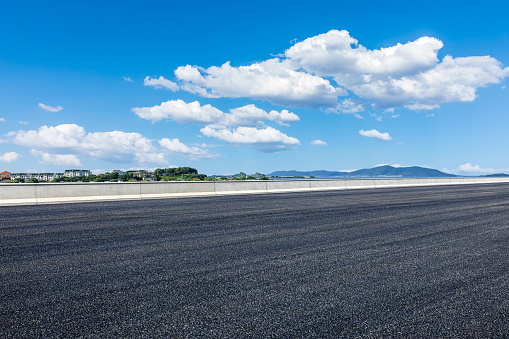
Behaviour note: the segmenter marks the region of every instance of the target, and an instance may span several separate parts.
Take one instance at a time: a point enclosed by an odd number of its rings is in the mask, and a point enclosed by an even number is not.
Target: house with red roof
[[[0,174],[0,180],[7,179],[9,179],[10,181],[11,177],[11,173],[10,173],[6,171],[5,171],[1,173]]]

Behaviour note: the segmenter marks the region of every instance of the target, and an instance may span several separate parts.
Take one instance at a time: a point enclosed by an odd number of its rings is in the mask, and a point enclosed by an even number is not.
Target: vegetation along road
[[[219,197],[11,207],[0,207],[0,337],[218,337],[508,337],[509,330],[509,184],[469,185]]]

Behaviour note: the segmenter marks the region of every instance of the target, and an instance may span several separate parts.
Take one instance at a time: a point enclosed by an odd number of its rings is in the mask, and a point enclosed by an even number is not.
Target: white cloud
[[[132,111],[141,118],[155,122],[165,119],[170,119],[178,122],[185,123],[205,125],[214,123],[223,117],[224,113],[211,105],[207,105],[201,106],[198,101],[187,103],[179,99],[180,100],[173,100],[161,103],[162,104],[150,107],[133,108]]]
[[[149,107],[133,108],[132,111],[141,118],[155,122],[165,119],[170,119],[178,122],[204,125],[223,126],[221,127],[234,126],[264,126],[263,120],[273,121],[280,125],[284,125],[301,120],[298,116],[286,110],[279,112],[274,110],[267,112],[253,105],[248,105],[230,110],[230,113],[225,113],[210,105],[201,106],[198,101],[187,103],[179,99],[165,102],[160,105]]]
[[[334,107],[333,108],[329,108],[325,110],[328,113],[334,113],[338,114],[343,113],[348,114],[352,114],[356,117],[362,119],[363,117],[359,114],[357,113],[365,111],[364,110],[364,104],[362,101],[348,98],[343,100]]]
[[[271,127],[266,127],[263,129],[258,129],[254,127],[238,127],[234,129],[227,128],[217,129],[207,126],[201,129],[201,131],[205,136],[211,137],[236,145],[247,145],[259,150],[266,152],[275,152],[293,148],[301,143],[295,138],[286,135],[280,131]]]
[[[275,58],[247,66],[233,67],[228,62],[219,67],[213,66],[206,69],[200,67],[188,65],[179,67],[175,72],[176,77],[181,83],[181,89],[206,97],[214,98],[221,97],[228,97],[232,98],[247,97],[268,101],[275,104],[293,106],[315,107],[332,106],[336,104],[338,96],[347,95],[343,89],[333,87],[328,80],[299,70],[298,66],[288,60],[282,60]]]
[[[31,150],[30,153],[35,156],[42,158],[38,163],[45,165],[50,165],[71,166],[83,166],[83,165],[79,158],[74,154],[51,154],[43,151]]]
[[[165,88],[175,92],[179,89],[179,86],[175,83],[167,79],[166,79],[162,76],[156,79],[157,78],[150,78],[148,75],[144,80],[144,86],[151,86],[156,88],[157,89]]]
[[[23,125],[28,125],[29,123],[30,122],[20,121],[18,122]]]
[[[456,169],[452,170],[449,170],[445,168],[443,170],[444,172],[449,173],[461,175],[482,175],[493,174],[504,173],[509,174],[509,168],[496,169],[490,168],[482,168],[478,165],[473,165],[470,163],[466,163],[461,165]]]
[[[310,144],[314,146],[326,146],[327,144],[327,143],[321,140],[312,140]]]
[[[193,159],[211,158],[215,158],[219,156],[218,154],[212,154],[206,150],[201,148],[192,146],[192,147],[186,145],[180,142],[180,140],[176,138],[174,139],[162,138],[159,142],[160,145],[167,150],[173,153],[178,153],[186,155]]]
[[[129,77],[124,76],[123,79],[128,82],[132,83],[134,81]]]
[[[432,110],[444,103],[474,101],[479,88],[499,83],[509,75],[509,67],[504,68],[498,60],[488,56],[453,57],[448,55],[439,61],[438,52],[444,46],[441,40],[426,36],[401,44],[371,50],[363,46],[346,31],[332,30],[326,33],[311,37],[290,47],[282,56],[240,67],[232,67],[229,62],[222,65],[205,68],[190,65],[178,67],[175,71],[176,78],[180,81],[181,89],[209,98],[228,97],[247,97],[264,100],[280,105],[330,108],[330,112],[359,114],[364,108],[364,103],[372,103],[376,109],[390,109],[396,107],[405,107],[410,110]],[[349,98],[338,104],[338,97],[348,95],[348,91],[356,96],[355,100]]]
[[[0,122],[6,122],[5,118],[0,118]]]
[[[438,108],[441,106],[434,104],[436,105],[429,105],[423,104],[413,103],[411,104],[405,105],[404,107],[411,110],[433,110]]]
[[[11,163],[21,158],[23,156],[15,152],[8,152],[1,155],[0,156],[0,161],[3,162],[7,163]]]
[[[387,141],[392,140],[392,137],[390,137],[389,133],[382,133],[374,129],[373,130],[365,131],[363,130],[359,131],[359,135],[367,137],[372,138],[383,141]]]
[[[324,76],[334,76],[342,80],[341,83],[349,82],[350,76],[354,74],[357,76],[379,74],[394,76],[399,76],[414,73],[433,66],[438,61],[437,56],[438,50],[443,47],[443,43],[437,39],[428,37],[423,37],[411,42],[377,50],[369,50],[363,46],[346,31],[331,30],[327,33],[312,37],[294,45],[284,53],[287,57],[297,62],[308,71]]]
[[[116,162],[136,162],[140,163],[145,162],[152,162],[165,163],[163,156],[156,152],[155,148],[150,140],[137,133],[128,133],[120,131],[87,133],[83,127],[73,124],[66,124],[55,126],[43,126],[36,130],[11,132],[7,134],[11,142],[18,145],[29,147],[33,150],[34,154],[42,157],[42,161],[49,163],[65,162],[78,164],[78,157],[85,157],[102,160]],[[62,157],[55,156],[60,154]]]
[[[229,114],[225,113],[220,120],[219,120],[213,125],[218,126],[228,126],[232,127],[239,126],[264,126],[263,120],[273,121],[280,125],[287,125],[291,123],[299,121],[300,119],[296,114],[292,113],[287,110],[282,110],[280,113],[274,110],[267,112],[251,104],[239,108],[231,109]]]
[[[63,107],[59,105],[60,106],[55,107],[49,106],[42,103],[39,103],[38,106],[44,110],[51,112],[58,112],[64,109],[63,108]]]
[[[377,114],[373,112],[369,114],[377,120],[377,121],[381,122],[383,119],[383,117],[382,116]]]
[[[330,30],[330,32],[306,39],[287,50],[284,54],[307,71],[322,76],[333,77],[338,84],[354,93],[360,98],[373,101],[380,108],[387,108],[404,106],[410,109],[434,109],[443,103],[475,100],[477,88],[497,83],[509,75],[509,68],[504,69],[499,61],[488,56],[457,58],[447,56],[440,62],[437,55],[443,44],[440,40],[430,37],[422,37],[414,41],[378,50],[370,50],[361,45],[345,31]]]
[[[463,102],[475,100],[477,88],[497,83],[509,75],[509,68],[502,69],[500,62],[488,56],[480,57],[453,58],[447,55],[441,63],[429,70],[399,78],[387,78],[358,85],[352,86],[353,92],[360,96],[371,100],[381,107],[388,107],[405,105],[410,109],[432,109],[437,108],[439,104],[451,102]]]

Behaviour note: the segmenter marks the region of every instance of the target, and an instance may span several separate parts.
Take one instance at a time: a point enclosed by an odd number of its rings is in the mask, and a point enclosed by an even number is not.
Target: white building
[[[89,176],[92,173],[88,170],[71,169],[73,170],[67,170],[63,173],[13,173],[11,176],[12,179],[21,178],[27,181],[33,178],[37,179],[38,181],[42,181],[51,182],[54,178],[69,177]]]
[[[88,176],[92,173],[91,172],[90,170],[70,169],[72,170],[65,170],[63,176],[68,177],[73,177]]]
[[[27,181],[33,178],[37,179],[39,181],[45,181],[49,182],[56,178],[59,178],[63,176],[63,173],[13,173],[11,177],[12,177],[12,179],[20,178],[25,180],[26,181]]]

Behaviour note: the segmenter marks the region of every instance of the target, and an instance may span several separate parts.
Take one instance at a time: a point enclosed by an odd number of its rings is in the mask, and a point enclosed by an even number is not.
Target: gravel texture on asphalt
[[[277,194],[9,207],[0,207],[0,338],[66,337],[181,338],[209,337],[220,338],[258,337],[308,338],[313,337],[474,338],[509,337],[509,184],[472,185]]]

